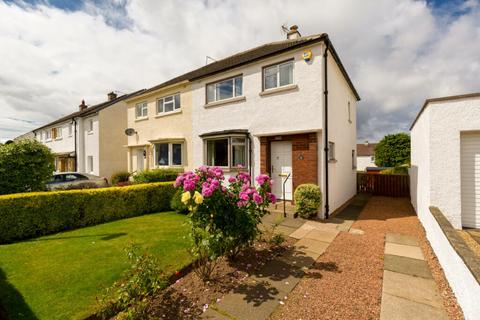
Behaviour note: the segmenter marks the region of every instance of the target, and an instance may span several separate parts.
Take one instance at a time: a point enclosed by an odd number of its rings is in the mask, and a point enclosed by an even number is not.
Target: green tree
[[[23,192],[44,190],[46,181],[51,177],[54,170],[54,156],[48,147],[35,140],[23,140],[21,141],[3,145],[0,146],[0,194],[5,194]]]
[[[399,133],[395,134],[390,134],[385,136],[379,143],[375,149],[375,165],[382,167],[396,167],[401,165],[410,163],[410,136],[405,133]]]

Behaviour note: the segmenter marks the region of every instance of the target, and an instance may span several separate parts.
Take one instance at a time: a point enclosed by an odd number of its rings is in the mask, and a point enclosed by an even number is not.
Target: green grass
[[[127,219],[12,244],[0,245],[0,302],[6,309],[11,319],[81,319],[91,314],[94,309],[96,298],[128,269],[128,261],[123,249],[130,243],[134,242],[158,257],[165,271],[173,272],[187,265],[192,259],[188,252],[186,216],[166,212]]]

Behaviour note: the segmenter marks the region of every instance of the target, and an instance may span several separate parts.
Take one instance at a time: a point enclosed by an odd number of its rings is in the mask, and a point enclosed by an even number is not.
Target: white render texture
[[[213,76],[192,83],[192,114],[193,168],[204,164],[204,143],[200,135],[205,133],[236,129],[247,129],[252,137],[252,160],[251,167],[253,175],[258,175],[260,171],[260,137],[310,132],[318,132],[318,172],[311,172],[317,175],[318,183],[323,191],[324,159],[322,131],[324,126],[324,101],[323,60],[324,44],[320,43],[259,61]],[[356,175],[352,168],[351,151],[356,149],[356,100],[347,83],[333,59],[329,53],[329,134],[329,140],[335,142],[337,162],[329,164],[330,182],[330,207],[331,213],[356,193],[355,181]],[[262,67],[294,58],[294,85],[288,90],[262,96]],[[213,106],[205,106],[205,84],[235,76],[243,73],[243,100]],[[302,58],[302,53],[309,48],[313,54],[311,61],[305,62]],[[351,104],[351,122],[348,121],[348,100]]]
[[[412,147],[411,164],[418,177],[417,181],[412,181],[412,188],[418,191],[412,194],[412,202],[417,210],[424,210],[430,205],[438,207],[452,224],[456,228],[461,228],[461,185],[460,162],[460,136],[462,132],[480,131],[480,98],[467,98],[458,100],[431,103],[424,111],[411,131]]]
[[[72,135],[69,135],[69,125],[73,122],[70,120],[39,130],[35,130],[36,139],[44,144],[51,149],[52,152],[56,154],[69,153],[73,153],[75,150],[74,133],[72,130]],[[56,139],[52,139],[46,140],[45,137],[45,131],[51,131],[52,128],[59,128],[62,132],[62,136]]]
[[[357,159],[357,170],[360,171],[365,171],[367,167],[376,167],[376,165],[372,159],[372,156],[358,156]]]
[[[431,103],[420,116],[411,131],[411,167],[410,171],[411,187],[411,200],[419,218],[425,228],[427,237],[431,244],[440,262],[451,287],[464,313],[466,319],[477,319],[480,312],[480,305],[477,300],[480,295],[480,287],[462,260],[451,246],[429,210],[429,205],[438,207],[455,228],[461,228],[461,211],[460,138],[461,132],[480,131],[480,98],[463,99]]]

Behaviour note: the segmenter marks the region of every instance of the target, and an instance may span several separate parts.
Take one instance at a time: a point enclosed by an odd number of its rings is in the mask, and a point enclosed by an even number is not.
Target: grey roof
[[[70,114],[62,117],[52,122],[46,124],[31,131],[37,131],[50,126],[61,123],[74,118],[87,116],[94,113],[113,105],[118,102],[122,101],[128,98],[145,91],[145,89],[141,89],[132,93],[123,95],[116,98],[112,100],[103,102],[99,104],[88,107],[81,111],[77,111]]]
[[[153,91],[184,81],[194,81],[209,76],[265,58],[278,54],[306,45],[323,41],[329,43],[330,52],[337,63],[349,86],[358,100],[361,100],[341,61],[326,33],[316,35],[308,36],[268,43],[243,52],[238,53],[181,75],[155,86],[148,89],[139,94],[141,94]]]

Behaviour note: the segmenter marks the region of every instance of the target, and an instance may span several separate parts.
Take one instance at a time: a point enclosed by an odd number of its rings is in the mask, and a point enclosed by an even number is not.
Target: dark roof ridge
[[[426,108],[430,103],[456,100],[473,98],[480,97],[480,92],[475,92],[473,93],[463,94],[457,95],[453,95],[426,99],[422,107],[412,123],[409,130],[412,130],[413,128],[420,116]]]

